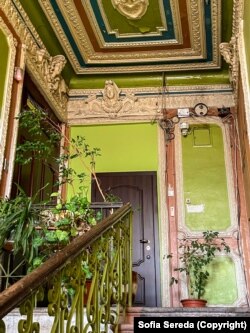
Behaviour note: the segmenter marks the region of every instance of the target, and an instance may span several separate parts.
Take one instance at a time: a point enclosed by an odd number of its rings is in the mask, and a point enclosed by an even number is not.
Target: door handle
[[[142,239],[141,238],[140,243],[150,243],[150,240]]]

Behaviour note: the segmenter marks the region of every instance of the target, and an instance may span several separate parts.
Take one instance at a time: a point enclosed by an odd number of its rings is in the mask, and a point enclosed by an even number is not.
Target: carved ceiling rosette
[[[113,6],[118,12],[124,16],[129,19],[136,20],[141,18],[146,12],[149,4],[149,0],[111,0]]]

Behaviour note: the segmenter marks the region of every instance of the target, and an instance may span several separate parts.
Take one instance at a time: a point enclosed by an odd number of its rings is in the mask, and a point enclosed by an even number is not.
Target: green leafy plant
[[[187,280],[187,284],[190,296],[193,298],[201,299],[205,292],[205,288],[208,281],[209,276],[208,265],[215,259],[217,254],[222,251],[229,254],[230,249],[223,238],[219,237],[219,233],[216,231],[204,231],[202,239],[195,239],[185,238],[180,241],[179,249],[181,254],[179,258],[180,266],[175,268],[174,271],[177,271],[181,273],[185,273]],[[178,283],[178,279],[172,276],[170,284]],[[172,254],[167,257],[172,258]]]
[[[38,194],[37,192],[33,197],[28,197],[23,190],[19,186],[19,195],[12,199],[5,198],[0,200],[0,250],[4,247],[5,242],[9,239],[13,242],[13,246],[14,254],[17,254],[19,251],[23,255],[27,262],[27,263],[31,263],[35,254],[35,249],[33,245],[34,240],[37,235],[37,231],[35,227],[39,224],[40,217],[39,216],[39,211],[35,208],[34,203]]]
[[[86,173],[88,171],[96,183],[99,191],[104,201],[107,201],[105,196],[102,191],[95,172],[96,157],[100,156],[100,149],[96,147],[91,148],[84,136],[79,135],[71,139],[64,135],[60,124],[56,123],[44,110],[35,105],[30,102],[27,108],[22,111],[16,119],[18,119],[20,128],[24,128],[27,135],[26,139],[21,142],[17,145],[15,162],[24,165],[29,163],[34,159],[46,161],[49,155],[50,156],[54,157],[58,165],[58,179],[55,184],[61,188],[66,185],[71,187],[73,195],[86,195],[86,189],[84,185],[87,176]],[[82,170],[86,170],[86,172],[77,172],[73,166],[72,168],[72,162],[76,159],[82,166]],[[58,152],[60,150],[60,154],[57,156],[52,156],[54,146],[58,146]],[[79,188],[78,193],[75,189],[75,184],[77,184]]]
[[[45,159],[52,154],[53,149],[55,145],[60,146],[61,135],[59,129],[55,130],[54,123],[49,118],[46,112],[30,103],[28,108],[22,111],[17,118],[19,121],[19,127],[25,130],[26,135],[27,133],[27,138],[17,145],[16,152],[16,156],[15,161],[23,165],[30,163],[34,159]]]
[[[46,207],[45,202],[41,203],[37,202],[37,193],[33,198],[28,197],[20,187],[17,196],[13,199],[2,199],[0,203],[0,249],[10,236],[13,240],[15,253],[19,252],[24,255],[30,271],[39,266],[49,258],[56,251],[68,244],[75,237],[87,231],[102,218],[102,214],[91,209],[91,204],[88,199],[85,172],[77,172],[71,163],[75,160],[83,165],[82,170],[88,171],[97,184],[104,201],[108,201],[115,198],[107,197],[103,194],[95,173],[95,158],[100,155],[100,148],[91,148],[83,136],[70,139],[62,133],[61,126],[54,122],[45,111],[29,102],[28,108],[22,111],[18,117],[20,127],[25,129],[26,139],[17,145],[16,154],[16,162],[22,165],[26,165],[34,159],[42,160],[45,164],[49,156],[56,151],[52,148],[56,145],[61,153],[55,159],[58,164],[58,179],[55,185],[60,189],[50,194],[50,202],[55,202],[54,206]],[[73,194],[68,197],[60,195],[64,186],[70,186]],[[77,190],[74,188],[77,183]]]
[[[46,208],[44,205],[49,203],[39,202],[37,194],[33,198],[28,197],[22,189],[18,186],[18,193],[14,199],[1,199],[0,206],[0,249],[2,249],[6,240],[12,237],[13,244],[15,253],[20,252],[27,260],[28,266],[32,269],[38,266],[57,250],[66,245],[75,237],[89,230],[101,218],[100,214],[96,215],[90,207],[85,182],[86,174],[83,172],[76,172],[72,165],[73,159],[78,159],[78,162],[83,164],[82,170],[88,171],[93,177],[97,181],[95,174],[95,158],[101,154],[99,148],[95,148],[91,149],[83,136],[77,136],[76,138],[70,139],[62,133],[62,129],[60,125],[49,118],[48,113],[30,102],[26,109],[21,112],[17,118],[19,122],[19,126],[25,130],[26,138],[17,145],[16,154],[16,163],[23,165],[31,163],[33,159],[42,160],[45,164],[49,156],[54,157],[58,165],[58,179],[55,185],[60,190],[50,194],[50,202],[57,203],[52,207]],[[62,188],[66,186],[71,186],[73,195],[69,197],[62,197]],[[59,156],[51,156],[55,153],[54,146],[58,147]],[[75,190],[75,183],[77,183],[77,190]]]
[[[33,241],[33,246],[36,250],[38,256],[34,257],[31,263],[31,269],[35,268],[48,259],[52,254],[66,245],[69,244],[72,239],[86,232],[99,221],[102,217],[92,209],[86,197],[79,196],[75,195],[63,204],[61,201],[55,206],[47,210],[41,211],[39,227],[39,231]],[[57,193],[52,194],[57,196]]]

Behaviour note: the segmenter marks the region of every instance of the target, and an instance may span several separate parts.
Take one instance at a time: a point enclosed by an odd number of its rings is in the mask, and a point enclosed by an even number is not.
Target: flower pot
[[[181,303],[183,307],[206,307],[206,305],[207,301],[202,299],[185,299],[181,300]]]

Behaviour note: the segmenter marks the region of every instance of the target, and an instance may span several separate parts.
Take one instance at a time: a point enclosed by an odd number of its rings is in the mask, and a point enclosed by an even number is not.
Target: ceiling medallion
[[[119,13],[126,17],[126,18],[135,20],[139,19],[146,13],[149,2],[148,0],[112,0],[112,3],[113,7],[119,11]]]

